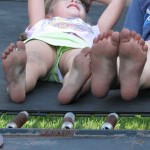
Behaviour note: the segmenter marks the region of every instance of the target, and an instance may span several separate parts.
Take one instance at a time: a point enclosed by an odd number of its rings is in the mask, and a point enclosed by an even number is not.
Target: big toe
[[[91,52],[91,49],[88,47],[84,48],[83,48],[81,52],[85,57]]]
[[[120,42],[122,43],[129,42],[130,38],[131,38],[131,34],[130,30],[126,29],[123,29],[120,33]]]
[[[120,39],[120,35],[119,32],[113,32],[111,36],[112,43],[114,46],[118,46],[119,44]]]
[[[25,50],[25,44],[21,41],[19,41],[16,43],[16,47],[20,50]]]

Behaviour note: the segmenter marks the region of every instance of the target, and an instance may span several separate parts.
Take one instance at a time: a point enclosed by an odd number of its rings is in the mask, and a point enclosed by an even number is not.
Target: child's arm
[[[33,26],[39,21],[45,18],[45,13],[44,0],[28,0],[28,10],[29,22],[30,28]]]
[[[126,3],[127,0],[111,0],[110,4],[108,5],[106,9],[100,17],[98,21],[98,25],[101,33],[105,31],[107,31],[113,28],[117,22],[122,12],[124,7],[125,7]]]
[[[113,0],[80,0],[85,4],[86,8],[86,12],[88,13],[90,8],[93,1],[96,1],[107,5]]]
[[[110,4],[111,1],[114,1],[112,0],[92,0],[94,1],[102,3],[107,5]]]
[[[80,0],[86,5],[91,5],[93,1],[95,1],[106,4],[108,4],[113,0]]]

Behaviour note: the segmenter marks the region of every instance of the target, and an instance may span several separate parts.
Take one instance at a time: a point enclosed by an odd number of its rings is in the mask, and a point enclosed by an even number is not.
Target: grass
[[[63,116],[60,117],[51,115],[46,115],[48,116],[30,116],[29,119],[22,128],[43,128],[56,129],[60,129],[63,123]],[[150,117],[142,117],[139,115],[138,115],[134,117],[120,117],[115,128],[115,129],[120,130],[150,130]],[[101,129],[102,124],[105,122],[106,118],[107,117],[100,117],[91,116],[87,117],[76,117],[75,123],[74,125],[75,129],[89,129],[87,130],[96,129]],[[0,117],[0,128],[5,128],[8,123],[15,117],[14,115],[10,115],[2,114]]]

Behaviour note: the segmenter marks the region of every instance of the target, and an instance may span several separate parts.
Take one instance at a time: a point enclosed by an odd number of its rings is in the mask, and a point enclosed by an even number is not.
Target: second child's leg
[[[145,68],[144,70],[144,65],[148,72],[149,68],[150,67],[146,64],[147,54],[147,46],[146,46],[144,41],[140,36],[140,35],[127,29],[123,29],[120,34],[120,39],[119,54],[119,62],[118,67],[119,65],[119,78],[121,90],[121,95],[124,100],[131,100],[135,98],[138,94],[139,89],[142,85],[143,87],[143,82],[145,82],[145,77],[143,77],[147,74]]]
[[[143,12],[141,9],[140,1],[138,0],[131,0],[131,3],[129,7],[125,21],[123,29],[124,28],[128,28],[126,29],[132,30],[138,33],[142,36],[143,30],[144,19]],[[132,21],[133,20],[135,21]]]
[[[43,77],[52,66],[56,57],[56,55],[55,50],[45,43],[41,41],[36,40],[32,40],[25,45],[24,43],[19,41],[15,44],[12,44],[9,46],[7,48],[2,54],[2,62],[7,81],[8,81],[8,91],[13,102],[23,102],[25,99],[26,93],[31,91],[35,86],[37,81],[40,77]]]
[[[104,34],[99,36],[99,37],[92,48],[91,49],[91,67],[92,75],[91,84],[91,88],[93,95],[99,98],[106,96],[113,83],[117,77],[117,60],[118,54],[119,38],[119,34],[120,33],[116,32],[108,31],[110,32],[102,33]]]

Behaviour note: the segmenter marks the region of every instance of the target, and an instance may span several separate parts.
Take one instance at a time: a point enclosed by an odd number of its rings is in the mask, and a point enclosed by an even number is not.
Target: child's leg
[[[72,100],[76,100],[80,93],[81,95],[89,90],[90,86],[90,81],[88,81],[88,80],[91,75],[90,66],[90,59],[88,55],[90,51],[90,48],[86,48],[82,50],[77,50],[77,49],[65,52],[62,56],[60,62],[60,66],[61,70],[65,75],[62,89],[61,90],[59,93],[58,98],[60,103],[63,104],[67,104],[71,102]]]
[[[36,40],[28,42],[25,46],[23,42],[17,42],[16,45],[12,44],[3,52],[2,56],[2,60],[4,71],[6,75],[6,78],[8,82],[8,88],[11,99],[15,102],[22,102],[25,100],[25,96],[27,92],[31,91],[35,86],[37,81],[40,77],[43,77],[52,66],[54,62],[56,56],[55,51],[50,46],[43,42],[41,41]]]
[[[119,78],[121,90],[121,94],[122,98],[126,100],[130,100],[134,98],[138,95],[138,92],[141,85],[142,87],[142,83],[144,79],[144,75],[141,76],[146,60],[147,54],[147,46],[145,46],[145,43],[143,39],[137,33],[129,31],[130,30],[124,29],[123,29],[120,34],[120,38],[119,55]],[[143,73],[145,74],[145,70]]]
[[[99,36],[99,37],[94,45],[91,50],[91,67],[92,75],[91,88],[93,95],[100,98],[106,96],[115,78],[116,76],[117,78],[117,58],[118,54],[119,38],[119,34],[118,32],[114,32],[110,31],[106,33],[103,33],[105,34]]]
[[[143,31],[144,18],[143,13],[141,9],[140,2],[139,0],[131,0],[131,3],[128,10],[124,25],[124,28],[126,28],[130,30],[134,30],[135,31],[141,35],[142,35]],[[130,21],[133,20],[135,21]]]

